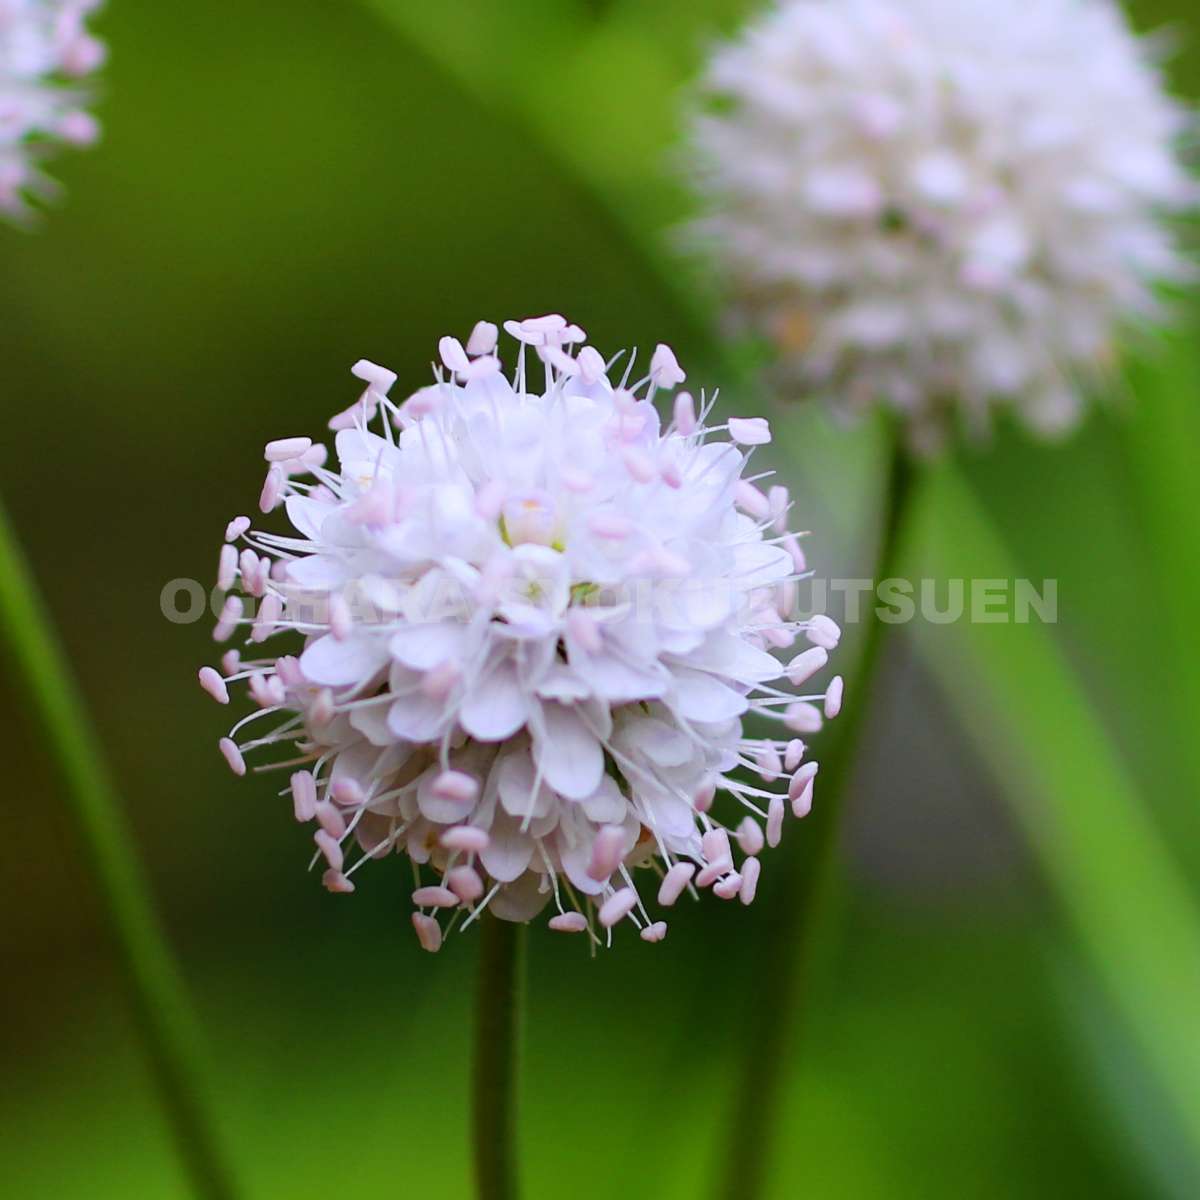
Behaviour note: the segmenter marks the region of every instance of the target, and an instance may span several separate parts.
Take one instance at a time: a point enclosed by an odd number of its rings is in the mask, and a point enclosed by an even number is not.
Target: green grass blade
[[[1196,457],[1200,439],[1200,361],[1194,328],[1187,328],[1169,337],[1158,362],[1136,364],[1130,376],[1134,397],[1128,425],[1129,461],[1139,508],[1137,519],[1143,534],[1161,610],[1157,615],[1173,653],[1176,668],[1168,675],[1175,702],[1169,707],[1179,718],[1175,746],[1191,774],[1191,794],[1200,789],[1200,740],[1190,734],[1200,714],[1200,624],[1196,619],[1196,597],[1200,595],[1200,477]]]
[[[1195,1159],[1200,1165],[1200,915],[1177,863],[1070,668],[1050,625],[1034,623],[912,625],[925,656],[985,758],[1002,782],[1013,809],[1079,943],[1171,1109]],[[929,478],[917,551],[918,573],[932,578],[1012,579],[1018,572],[958,469],[948,465]]]
[[[627,22],[611,32],[591,18],[583,7],[543,0],[517,8],[467,0],[457,6],[432,6],[410,0],[364,0],[410,51],[439,71],[446,83],[504,122],[516,137],[544,154],[594,228],[625,249],[636,286],[661,293],[668,320],[686,341],[694,358],[713,345],[709,316],[659,233],[680,216],[679,190],[664,159],[674,128],[685,65],[663,63],[658,45]],[[609,110],[594,103],[597,88],[610,89],[618,79],[622,89],[641,88],[646,94],[635,102],[627,95]],[[626,118],[633,108],[645,117],[632,125]],[[613,127],[604,129],[604,112],[612,113]]]
[[[162,1100],[197,1195],[213,1200],[231,1200],[237,1194],[215,1130],[214,1115],[209,1105],[196,1029],[183,985],[155,913],[151,895],[134,852],[119,801],[81,699],[4,510],[0,506],[0,634],[14,666],[15,683],[41,727],[54,767],[61,776],[63,797],[89,866],[130,992],[137,1025],[159,1087]]]

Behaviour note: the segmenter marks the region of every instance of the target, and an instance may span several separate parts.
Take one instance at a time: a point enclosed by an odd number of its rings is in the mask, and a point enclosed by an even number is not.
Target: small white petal
[[[496,742],[512,736],[526,721],[528,714],[528,702],[514,668],[509,664],[502,664],[479,679],[463,703],[459,715],[462,726],[472,736],[486,742]]]
[[[604,759],[602,747],[586,724],[571,707],[549,702],[541,707],[544,732],[534,732],[534,756],[547,783],[562,795],[570,799],[581,800],[593,794],[599,786],[604,773]]]
[[[309,645],[300,657],[300,668],[309,683],[334,687],[367,682],[381,670],[387,661],[386,647],[379,641],[365,636],[341,640],[329,634]]]

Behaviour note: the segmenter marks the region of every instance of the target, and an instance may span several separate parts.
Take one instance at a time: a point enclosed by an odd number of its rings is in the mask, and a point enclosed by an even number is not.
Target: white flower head
[[[397,404],[388,396],[396,375],[365,361],[352,368],[367,389],[335,419],[337,469],[306,436],[269,443],[262,510],[285,509],[291,533],[255,532],[245,516],[229,523],[217,581],[228,595],[215,635],[223,641],[242,627],[255,647],[280,633],[303,639],[293,652],[243,660],[238,649],[199,673],[203,688],[224,704],[230,682],[245,681],[258,709],[235,726],[220,748],[238,775],[253,751],[287,771],[296,819],[316,823],[316,854],[329,890],[345,893],[363,862],[406,852],[416,873],[414,925],[423,947],[435,951],[450,923],[471,924],[484,909],[520,922],[551,906],[551,928],[603,938],[625,918],[653,943],[667,928],[647,907],[647,895],[669,908],[685,890],[705,887],[748,904],[756,893],[761,849],[779,842],[786,808],[808,813],[816,770],[801,742],[841,705],[841,680],[812,695],[792,692],[824,668],[840,632],[829,618],[796,616],[796,579],[806,571],[782,485],[762,490],[743,474],[755,446],[770,440],[767,422],[753,417],[708,426],[709,406],[680,391],[665,427],[653,401],[686,378],[670,348],[659,346],[640,380],[631,355],[622,370],[589,346],[579,327],[551,316],[504,324],[519,346],[513,382],[502,374],[495,326],[482,321],[465,343],[443,337],[436,382]],[[786,664],[774,655],[800,638],[811,644]],[[759,715],[765,728],[748,736],[742,721]]]
[[[83,108],[88,96],[77,81],[93,73],[105,59],[105,47],[85,29],[85,17],[99,5],[99,0],[0,0],[0,215],[19,220],[30,215],[29,196],[52,196],[55,185],[39,170],[39,163],[55,144],[90,145],[98,135],[97,121]]]
[[[708,213],[691,230],[714,257],[730,291],[734,324],[762,332],[777,348],[784,377],[850,413],[880,402],[905,415],[916,444],[934,446],[952,418],[980,431],[995,404],[1009,404],[1032,429],[1048,435],[1077,423],[1083,386],[1104,372],[1120,329],[1155,315],[1154,284],[1186,275],[1166,218],[1194,204],[1197,190],[1175,156],[1175,142],[1191,117],[1166,95],[1150,52],[1108,0],[1048,0],[1016,5],[998,0],[779,0],[736,41],[716,49],[691,131],[698,183]]]

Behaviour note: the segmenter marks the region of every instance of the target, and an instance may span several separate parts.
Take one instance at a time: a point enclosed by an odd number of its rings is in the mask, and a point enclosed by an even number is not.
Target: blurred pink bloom
[[[850,413],[881,403],[903,415],[917,448],[935,450],[954,421],[981,432],[996,405],[1009,405],[1033,430],[1049,435],[1076,425],[1086,384],[1105,373],[1122,329],[1158,315],[1153,285],[1187,275],[1168,218],[1196,203],[1197,189],[1176,155],[1176,142],[1191,126],[1191,115],[1166,96],[1149,44],[1133,36],[1116,4],[1101,0],[1048,0],[1016,5],[999,0],[781,0],[711,58],[692,132],[694,171],[706,211],[689,236],[712,255],[728,289],[731,324],[764,334],[776,345],[782,379]]]
[[[0,0],[0,215],[19,220],[30,215],[30,196],[53,196],[54,184],[39,170],[39,163],[56,144],[89,145],[100,135],[97,122],[83,107],[89,94],[77,81],[95,71],[105,60],[105,47],[85,29],[84,19],[100,0]]]

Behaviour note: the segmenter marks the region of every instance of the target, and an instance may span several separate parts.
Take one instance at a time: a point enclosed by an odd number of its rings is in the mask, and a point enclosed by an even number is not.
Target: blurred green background
[[[655,274],[652,249],[688,209],[673,174],[680,96],[712,37],[737,25],[740,0],[573,0],[161,3],[111,3],[96,26],[112,47],[101,100],[104,144],[54,164],[69,196],[33,235],[2,228],[0,491],[30,554],[109,751],[137,840],[208,1034],[223,1124],[250,1196],[469,1195],[465,1105],[475,938],[453,937],[437,959],[418,951],[407,920],[409,877],[397,858],[363,873],[356,897],[329,897],[305,871],[307,838],[266,780],[233,781],[214,748],[224,721],[193,681],[212,654],[207,625],[171,626],[159,613],[159,589],[173,577],[211,578],[225,520],[253,507],[267,438],[316,430],[356,393],[347,367],[364,356],[398,370],[403,390],[424,383],[439,335],[488,319],[558,310],[579,321],[602,348],[671,341],[696,382],[720,383],[704,334],[704,296],[681,267]],[[1177,329],[1131,364],[1122,396],[1065,446],[1042,447],[1009,430],[929,478],[907,551],[914,573],[1059,580],[1057,626],[912,627],[892,639],[871,708],[841,840],[843,910],[826,943],[802,1062],[790,1077],[771,1195],[866,1200],[953,1197],[1193,1197],[1200,1194],[1198,925],[1200,740],[1199,373],[1195,302],[1181,302]],[[581,943],[533,931],[521,1141],[530,1196],[697,1196],[713,1174],[738,1077],[734,1057],[776,976],[771,862],[759,904],[740,912],[710,900],[681,911],[660,948],[632,940],[590,962]],[[6,739],[1,1130],[6,1195],[25,1197],[187,1196],[55,785],[20,696],[0,672],[0,712]],[[877,430],[837,431],[820,413],[790,411],[775,457],[799,496],[815,569],[834,576],[869,576]],[[1200,49],[1178,1],[1135,4],[1136,24],[1182,31],[1169,71],[1185,96],[1200,93]]]

